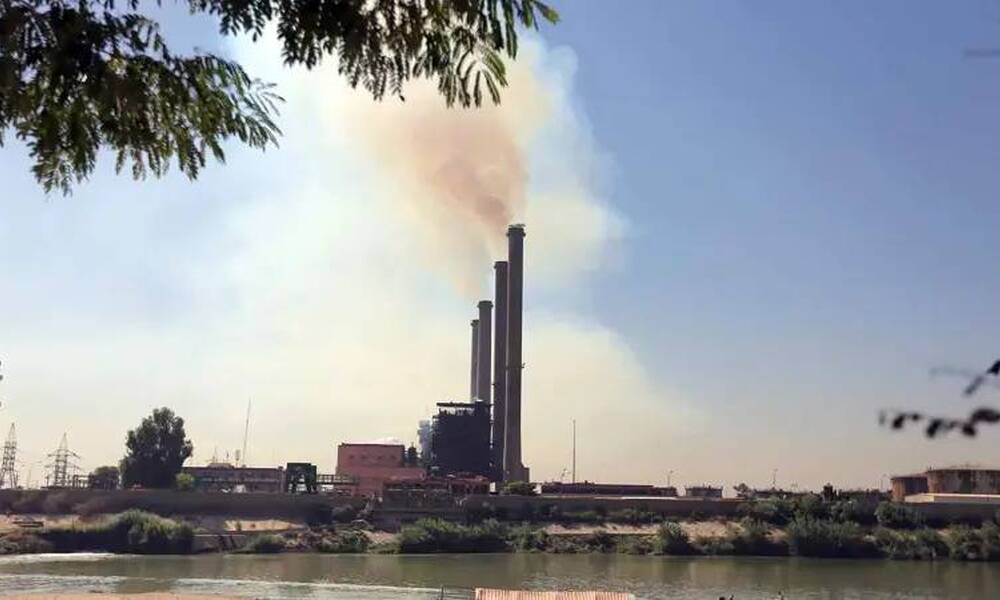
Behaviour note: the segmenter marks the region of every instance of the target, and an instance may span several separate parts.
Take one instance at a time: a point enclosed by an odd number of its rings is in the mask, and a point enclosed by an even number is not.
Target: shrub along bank
[[[336,553],[405,553],[410,554],[496,552],[604,553],[614,552],[641,555],[748,555],[925,560],[1000,561],[1000,526],[990,521],[979,527],[959,526],[939,531],[925,526],[903,506],[881,507],[869,511],[871,525],[862,525],[852,518],[865,511],[847,502],[830,506],[769,501],[749,504],[741,521],[717,524],[714,536],[691,537],[691,528],[672,521],[659,522],[654,531],[644,534],[619,534],[592,528],[576,533],[549,534],[543,522],[506,523],[493,519],[465,525],[437,519],[424,519],[403,527],[399,534],[388,539],[340,524],[329,523],[306,530],[277,535],[268,533],[250,539],[242,551],[257,553],[294,551]],[[133,509],[95,522],[45,528],[36,533],[18,531],[0,535],[0,553],[99,551],[151,554],[191,552],[194,531],[187,524]],[[634,523],[649,522],[644,514],[621,515]],[[371,540],[380,538],[387,541],[372,545]]]
[[[193,537],[193,530],[190,525],[137,510],[131,510],[90,523],[77,523],[72,525],[49,527],[40,531],[36,536],[56,552],[101,551],[141,554],[182,554],[191,552]]]

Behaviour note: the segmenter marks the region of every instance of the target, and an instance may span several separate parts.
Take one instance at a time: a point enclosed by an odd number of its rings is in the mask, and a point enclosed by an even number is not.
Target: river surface
[[[275,555],[209,555],[178,557],[151,557],[82,554],[0,557],[0,595],[22,592],[97,591],[127,593],[157,591],[223,594],[258,598],[390,600],[448,598],[470,598],[474,587],[495,587],[521,589],[595,589],[633,592],[639,599],[714,600],[732,595],[738,600],[771,600],[781,592],[787,600],[979,600],[1000,598],[1000,563],[986,564],[768,558],[695,558],[595,555],[516,554],[411,556],[289,554]]]

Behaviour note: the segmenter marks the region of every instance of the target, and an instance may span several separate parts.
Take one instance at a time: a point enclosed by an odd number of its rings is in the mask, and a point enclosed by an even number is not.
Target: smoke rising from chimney
[[[428,261],[445,268],[465,297],[472,298],[486,294],[492,262],[504,254],[506,225],[524,218],[528,180],[527,147],[550,114],[551,98],[532,66],[532,52],[529,48],[518,63],[509,65],[510,86],[501,106],[485,105],[477,109],[448,108],[434,87],[421,82],[406,91],[406,101],[372,102],[358,93],[341,115],[350,131],[377,165],[395,205],[390,208],[421,228]]]

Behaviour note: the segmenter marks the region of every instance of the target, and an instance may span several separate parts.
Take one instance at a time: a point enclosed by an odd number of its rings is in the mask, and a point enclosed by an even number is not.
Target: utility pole
[[[246,467],[247,459],[247,443],[249,426],[250,418],[251,400],[248,398],[244,435],[243,441],[242,456],[242,465]]]
[[[772,489],[777,489],[776,486],[776,477],[778,470],[777,468],[774,468],[772,472]]]
[[[576,484],[576,420],[572,419],[572,424],[572,483]]]

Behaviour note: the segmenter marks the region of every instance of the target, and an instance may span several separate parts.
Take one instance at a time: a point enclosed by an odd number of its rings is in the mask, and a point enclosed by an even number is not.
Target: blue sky
[[[842,403],[862,412],[878,402],[901,405],[929,394],[925,370],[934,363],[980,364],[994,353],[1000,278],[990,274],[1000,251],[995,236],[1000,220],[996,197],[1000,159],[1000,61],[963,59],[963,49],[994,46],[1000,32],[1000,6],[993,2],[947,4],[902,2],[801,3],[679,2],[634,3],[632,10],[604,3],[582,2],[566,9],[566,21],[547,38],[573,47],[579,58],[578,88],[598,140],[615,159],[614,200],[633,222],[627,265],[595,290],[595,303],[602,316],[650,351],[649,364],[714,407],[736,402],[797,411],[795,396]],[[835,411],[826,418],[850,420],[858,414]],[[944,408],[955,406],[950,397],[934,395]]]
[[[1000,47],[1000,5],[995,2],[617,2],[577,1],[560,4],[564,22],[545,30],[531,71],[554,106],[544,125],[519,125],[529,168],[527,191],[529,327],[537,324],[537,358],[526,352],[526,400],[552,407],[526,433],[526,460],[542,478],[557,477],[566,451],[556,420],[574,414],[582,423],[581,473],[593,479],[632,478],[658,482],[672,468],[676,481],[767,484],[773,467],[786,484],[873,485],[882,474],[950,462],[1000,463],[997,431],[969,440],[924,441],[919,435],[879,432],[874,415],[884,405],[960,414],[972,406],[957,394],[961,381],[929,379],[932,365],[985,366],[996,354],[1000,218],[1000,59],[963,59],[965,48]],[[217,38],[211,22],[169,9],[165,25],[177,42],[232,54],[283,86],[282,147],[264,154],[232,148],[227,166],[211,165],[195,184],[176,175],[139,183],[111,174],[108,160],[72,197],[45,197],[29,176],[25,150],[14,142],[0,151],[0,238],[5,276],[0,292],[0,351],[8,378],[0,427],[16,419],[27,455],[43,455],[67,429],[89,466],[116,458],[124,430],[159,403],[174,406],[189,419],[199,460],[241,438],[242,411],[248,395],[261,405],[258,460],[330,460],[331,444],[358,437],[412,437],[413,422],[438,398],[461,388],[471,303],[448,284],[450,270],[430,260],[425,241],[409,238],[410,223],[378,207],[406,184],[376,147],[357,153],[336,107],[360,110],[329,74],[285,76],[264,49]],[[397,316],[424,361],[402,382],[377,368],[392,334],[372,334],[380,309]],[[556,196],[579,189],[580,238],[559,229]],[[375,258],[355,263],[326,238],[349,235]],[[342,272],[367,282],[348,303]],[[328,139],[312,130],[316,118],[330,119]],[[531,279],[533,262],[558,285]],[[414,325],[411,308],[418,300],[425,326]],[[403,267],[398,256],[424,256]],[[404,109],[387,117],[407,123]],[[282,316],[263,327],[261,315]],[[639,429],[639,442],[621,442]]]

